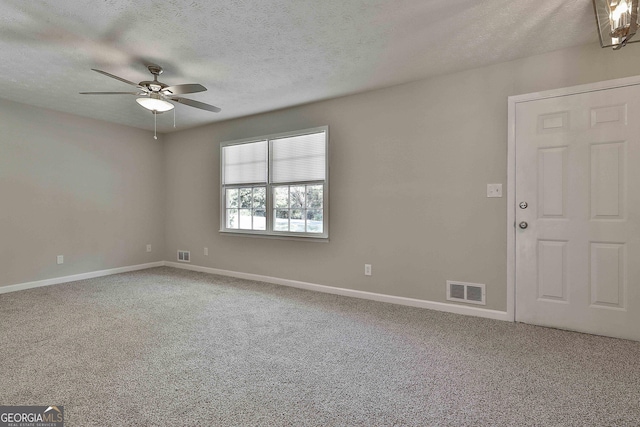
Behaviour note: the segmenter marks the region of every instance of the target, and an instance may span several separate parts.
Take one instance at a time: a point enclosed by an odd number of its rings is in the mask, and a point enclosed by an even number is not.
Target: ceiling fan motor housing
[[[138,84],[148,89],[149,91],[154,92],[159,92],[163,89],[170,86],[166,84],[158,81],[158,76],[163,73],[163,69],[160,65],[151,64],[147,66],[149,71],[154,77],[154,81],[143,81]]]

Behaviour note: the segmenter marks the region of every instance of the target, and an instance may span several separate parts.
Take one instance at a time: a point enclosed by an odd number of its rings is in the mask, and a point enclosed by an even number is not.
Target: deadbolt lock
[[[519,207],[522,209],[526,209],[528,207],[528,203],[524,201],[519,203]]]

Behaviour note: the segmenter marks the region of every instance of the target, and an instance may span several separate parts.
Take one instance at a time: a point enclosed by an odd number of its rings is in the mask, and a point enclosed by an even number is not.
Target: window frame
[[[329,235],[329,126],[324,126],[273,134],[222,142],[220,144],[220,181],[219,190],[220,212],[220,224],[219,233],[227,235],[234,235],[283,239],[318,241],[328,241]],[[321,181],[304,181],[271,183],[272,168],[272,140],[306,135],[325,132],[325,179]],[[323,185],[322,205],[323,225],[322,233],[280,231],[275,231],[275,211],[274,196],[275,188],[286,186],[301,186],[304,185]],[[223,149],[228,146],[245,144],[267,140],[267,168],[265,181],[239,184],[224,184],[224,162]],[[226,190],[235,188],[262,187],[266,187],[266,230],[256,230],[227,228],[227,209]]]

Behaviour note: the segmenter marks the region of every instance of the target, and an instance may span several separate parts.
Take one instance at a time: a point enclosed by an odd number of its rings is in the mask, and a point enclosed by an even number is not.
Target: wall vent
[[[178,250],[177,253],[177,260],[183,262],[190,262],[190,251]]]
[[[447,295],[446,299],[452,301],[462,302],[482,305],[486,305],[485,285],[483,284],[470,283],[451,281],[446,281],[447,289]]]

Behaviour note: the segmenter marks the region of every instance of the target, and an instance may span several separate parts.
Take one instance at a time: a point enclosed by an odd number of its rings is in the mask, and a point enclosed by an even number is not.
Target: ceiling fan
[[[154,114],[172,110],[174,106],[169,100],[193,107],[212,112],[219,112],[222,110],[216,106],[185,98],[178,95],[202,92],[208,90],[200,84],[185,84],[170,86],[157,80],[158,76],[163,73],[163,69],[158,65],[150,63],[147,67],[149,71],[155,78],[151,81],[143,81],[139,83],[135,83],[128,80],[98,69],[91,69],[94,71],[136,87],[138,90],[134,92],[80,92],[80,94],[95,95],[130,95],[139,96],[136,100],[141,106],[149,110]]]

